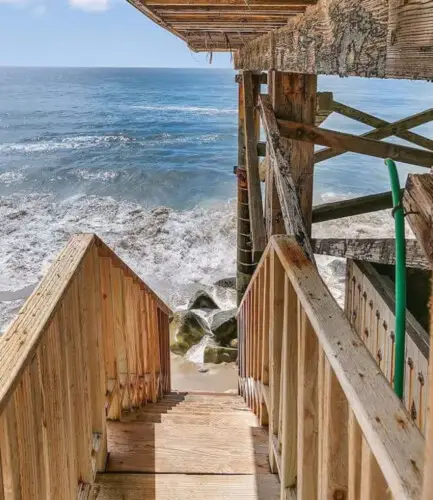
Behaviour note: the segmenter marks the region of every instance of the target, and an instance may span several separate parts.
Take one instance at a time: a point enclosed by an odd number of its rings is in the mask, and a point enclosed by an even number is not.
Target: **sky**
[[[230,68],[232,65],[229,54],[214,54],[211,66],[206,54],[197,54],[190,51],[184,42],[155,24],[129,4],[126,0],[0,0],[0,66],[39,66],[164,67],[221,68]]]

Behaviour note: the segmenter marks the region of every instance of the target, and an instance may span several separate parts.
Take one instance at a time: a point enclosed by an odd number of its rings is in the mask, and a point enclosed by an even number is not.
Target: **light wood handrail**
[[[107,455],[106,420],[119,419],[122,410],[140,406],[147,401],[156,401],[162,394],[170,391],[170,371],[168,326],[170,309],[112,250],[93,234],[74,235],[52,265],[44,279],[23,306],[18,316],[0,339],[0,499],[68,499],[85,498],[93,483],[96,472],[104,469]]]
[[[271,466],[281,479],[281,499],[287,498],[288,491],[296,486],[298,499],[309,500],[316,498],[372,499],[381,498],[416,499],[421,498],[424,448],[425,442],[406,410],[378,368],[375,361],[338,306],[312,263],[294,240],[287,236],[272,236],[241,303],[238,314],[240,349],[240,390],[249,405],[259,415],[262,424],[269,424],[269,452]]]

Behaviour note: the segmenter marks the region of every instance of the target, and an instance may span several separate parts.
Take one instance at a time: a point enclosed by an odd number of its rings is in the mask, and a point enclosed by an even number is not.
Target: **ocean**
[[[236,179],[232,172],[237,160],[237,85],[232,70],[25,68],[0,68],[0,236],[2,244],[0,259],[0,325],[4,327],[42,276],[52,260],[73,232],[96,232],[175,308],[184,304],[194,289],[235,274],[236,229],[235,210]],[[320,77],[320,90],[333,91],[335,99],[390,121],[396,120],[431,107],[433,103],[430,83],[330,77]],[[389,190],[387,171],[382,160],[346,154],[318,165],[315,174],[315,203]],[[387,212],[315,226],[316,235],[392,235],[392,220]],[[320,260],[321,270],[335,292],[337,299],[341,300],[342,267],[337,259]],[[359,134],[369,129],[365,126],[338,116],[331,116],[324,126]],[[425,125],[416,130],[432,138],[433,125]],[[407,172],[420,170],[400,164],[402,183]]]

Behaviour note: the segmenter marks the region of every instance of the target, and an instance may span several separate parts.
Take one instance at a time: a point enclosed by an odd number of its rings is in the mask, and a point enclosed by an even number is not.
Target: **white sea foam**
[[[22,182],[25,178],[25,174],[21,171],[8,171],[0,173],[0,184],[3,184],[8,186]]]
[[[164,112],[187,113],[209,115],[216,115],[220,114],[225,115],[233,115],[237,114],[237,108],[218,108],[212,107],[190,106],[171,106],[173,105],[165,106],[137,105],[134,105],[132,108],[144,110],[149,111]]]
[[[204,285],[211,287],[216,280],[235,275],[236,231],[235,202],[214,206],[198,207],[191,210],[177,211],[162,207],[148,209],[138,204],[126,201],[117,201],[110,197],[86,196],[76,196],[60,202],[48,194],[32,195],[15,194],[0,198],[0,238],[2,242],[2,251],[0,255],[0,292],[20,290],[39,281],[56,255],[74,232],[94,232],[101,236],[125,261],[174,307],[179,307],[186,302],[193,291]],[[394,234],[393,219],[387,211],[321,223],[314,225],[314,237],[389,237]],[[338,301],[342,305],[345,273],[344,260],[320,255],[317,260],[322,275]],[[13,300],[0,303],[0,322],[3,326],[15,313],[20,301]],[[217,298],[226,309],[234,306],[233,294],[220,294]]]

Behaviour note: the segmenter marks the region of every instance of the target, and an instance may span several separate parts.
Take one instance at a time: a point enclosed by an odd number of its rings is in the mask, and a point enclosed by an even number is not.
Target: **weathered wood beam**
[[[269,96],[261,93],[259,100],[263,127],[266,133],[268,141],[270,157],[270,163],[274,173],[275,182],[280,202],[285,227],[287,234],[293,234],[297,242],[303,249],[312,262],[315,262],[312,248],[309,236],[309,232],[304,221],[296,186],[292,178],[291,167],[284,154],[281,145],[281,139],[278,125]]]
[[[433,174],[410,174],[407,179],[403,202],[408,221],[432,268],[433,268]]]
[[[266,234],[264,222],[260,179],[259,174],[257,150],[258,124],[256,106],[259,88],[253,81],[253,74],[246,70],[243,74],[242,83],[244,91],[244,115],[245,119],[244,124],[246,164],[248,188],[250,224],[252,236],[253,254],[253,262],[257,263],[260,259],[263,252],[266,246]]]
[[[257,5],[250,7],[244,3],[244,5],[215,5],[203,6],[199,5],[183,6],[173,5],[155,8],[154,11],[160,15],[164,15],[164,16],[181,14],[186,15],[206,14],[213,15],[227,14],[236,15],[257,15],[284,15],[288,16],[295,15],[305,12],[305,7],[293,6],[289,5],[285,6],[277,5]]]
[[[376,77],[429,79],[433,78],[433,54],[430,37],[432,22],[432,13],[433,0],[415,0],[408,2],[377,0],[319,0],[317,5],[308,7],[304,15],[290,19],[287,26],[251,41],[235,55],[235,67],[239,69],[261,70],[271,68],[282,71],[316,74],[328,74]]]
[[[382,264],[395,265],[395,239],[348,239],[330,238],[328,239],[312,239],[312,246],[315,254],[319,254],[365,261]],[[406,266],[411,268],[430,269],[430,265],[416,239],[406,240]]]
[[[147,0],[140,2],[140,0],[135,0],[139,3],[143,3],[150,7],[183,6],[181,7],[198,6],[213,6],[217,7],[230,6],[245,6],[245,0]],[[251,7],[254,6],[280,6],[283,8],[290,6],[303,7],[316,4],[318,0],[248,0],[247,5]]]
[[[390,158],[396,161],[427,167],[433,166],[433,153],[431,152],[400,145],[384,142],[326,129],[299,123],[280,120],[278,122],[282,136],[297,140],[330,147],[342,151],[348,151],[380,158]]]
[[[313,223],[317,223],[326,221],[378,211],[391,208],[393,207],[392,196],[391,190],[387,192],[364,196],[351,199],[328,203],[314,206],[312,219]],[[400,191],[403,195],[404,190]]]
[[[418,145],[427,149],[433,150],[433,140],[424,137],[407,129],[413,128],[433,120],[433,108],[412,116],[391,123],[341,103],[334,101],[332,105],[333,111],[365,124],[376,128],[377,129],[364,133],[360,137],[380,140],[391,136],[395,136]],[[325,149],[315,153],[315,164],[323,161],[345,153],[334,149]]]

